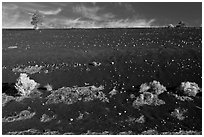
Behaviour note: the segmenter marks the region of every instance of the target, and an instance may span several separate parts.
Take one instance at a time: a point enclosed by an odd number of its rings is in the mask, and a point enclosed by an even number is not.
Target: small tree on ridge
[[[43,17],[37,9],[36,12],[33,14],[31,20],[32,18],[31,23],[33,26],[34,24],[34,29],[38,29],[38,25],[42,25],[43,19]]]

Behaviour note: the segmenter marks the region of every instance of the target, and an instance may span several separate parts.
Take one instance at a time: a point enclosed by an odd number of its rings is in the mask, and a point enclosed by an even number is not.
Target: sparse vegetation
[[[108,98],[106,96],[102,91],[104,89],[103,86],[98,87],[98,88],[94,86],[89,86],[85,87],[72,87],[74,88],[67,87],[59,88],[61,89],[51,91],[51,94],[47,97],[47,101],[46,104],[60,103],[64,103],[69,105],[77,102],[80,101],[86,102],[95,100],[96,99],[97,99],[103,102],[109,102]]]
[[[24,68],[20,68],[20,66],[17,67],[12,69],[13,72],[23,73],[32,74],[39,73],[43,68],[43,66],[40,66],[37,65],[33,66],[29,66]]]
[[[158,96],[149,92],[145,92],[141,94],[140,93],[139,97],[138,97],[134,100],[132,104],[134,108],[140,109],[139,108],[144,105],[148,105],[157,106],[165,104],[166,103],[162,100],[158,98]]]
[[[47,90],[48,91],[52,91],[53,90],[52,85],[48,84],[44,86]]]
[[[140,134],[136,133],[132,131],[120,132],[116,134],[119,135],[154,135],[152,134],[157,135],[202,135],[202,132],[194,131],[184,131],[182,130],[178,132],[165,132],[159,133],[158,131],[154,130],[148,130],[146,131],[145,131]],[[40,130],[32,129],[27,129],[29,130],[21,131],[8,132],[7,135],[62,135],[59,131],[49,131],[41,132]],[[89,131],[83,135],[115,135],[115,133],[110,131],[98,132],[94,132]],[[63,134],[64,135],[75,135],[75,134],[71,132],[67,132]]]
[[[18,91],[20,95],[25,96],[27,96],[31,94],[33,90],[37,88],[39,85],[38,83],[28,77],[28,75],[24,73],[21,73],[19,79],[18,77],[17,82],[15,86],[15,87]]]
[[[40,122],[46,123],[44,122],[49,122],[54,119],[56,119],[56,115],[54,115],[51,117],[48,115],[47,114],[43,114],[40,120]]]
[[[202,132],[202,97],[199,91],[194,97],[196,88],[189,88],[189,92],[193,91],[192,97],[184,93],[184,88],[180,90],[180,81],[191,80],[201,85],[202,51],[202,40],[201,29],[195,28],[179,28],[167,29],[169,28],[133,29],[129,28],[127,29],[95,29],[45,30],[38,31],[28,30],[3,30],[3,51],[2,56],[3,82],[12,82],[12,84],[5,84],[2,96],[3,106],[2,115],[4,121],[9,120],[18,115],[23,109],[36,114],[30,119],[13,122],[2,122],[2,134],[108,134],[119,135],[138,134],[197,134]],[[17,81],[15,86],[15,80],[19,73],[24,73]],[[19,48],[8,49],[8,46],[16,46]],[[38,82],[42,85],[38,87]],[[29,115],[26,111],[25,115]]]
[[[185,115],[184,115],[187,111],[187,109],[175,108],[177,109],[173,109],[175,110],[171,113],[171,117],[172,116],[178,119],[179,120],[184,120],[185,119]]]
[[[13,100],[14,100],[16,99],[12,96],[9,96],[4,93],[2,93],[2,107],[3,107],[9,102]]]
[[[193,101],[193,98],[192,98],[188,96],[182,96],[175,94],[170,94],[172,95],[177,99],[181,101],[189,101],[187,102],[192,101]]]
[[[191,96],[195,97],[197,93],[201,92],[201,90],[198,85],[199,84],[197,84],[193,82],[182,82],[180,88],[181,91],[185,94],[189,96]]]
[[[166,86],[165,88],[164,86],[160,84],[160,82],[153,80],[155,81],[148,83],[150,84],[145,83],[140,86],[140,93],[143,93],[150,90],[151,93],[158,95],[168,90],[166,90]]]
[[[158,95],[166,91],[167,91],[165,86],[164,88],[164,86],[159,83],[161,82],[153,81],[148,84],[146,83],[141,85],[140,88],[140,92],[141,94],[137,97],[136,98],[133,102],[133,104],[132,104],[134,108],[138,108],[144,105],[148,105],[157,106],[165,104],[166,103],[162,100],[158,98]]]
[[[36,114],[35,112],[31,112],[27,110],[24,110],[19,113],[19,114],[5,118],[2,118],[2,122],[12,122],[19,121],[23,120],[30,119]]]
[[[109,92],[110,98],[117,94],[118,92],[115,88],[115,87]]]

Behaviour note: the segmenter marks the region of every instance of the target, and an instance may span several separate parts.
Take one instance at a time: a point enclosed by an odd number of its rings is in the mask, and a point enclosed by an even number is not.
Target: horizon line
[[[141,26],[137,27],[70,27],[62,28],[64,27],[58,28],[41,28],[35,29],[37,30],[52,29],[121,29],[136,28],[168,28],[168,26],[147,26],[149,27],[145,26]],[[17,28],[12,27],[8,28],[3,28],[2,26],[2,29],[22,29],[35,30],[34,28],[27,28],[25,27],[26,28],[20,27],[15,27]],[[187,26],[185,27],[179,27],[182,28],[202,28],[202,26]],[[176,27],[171,27],[174,28],[178,28]]]

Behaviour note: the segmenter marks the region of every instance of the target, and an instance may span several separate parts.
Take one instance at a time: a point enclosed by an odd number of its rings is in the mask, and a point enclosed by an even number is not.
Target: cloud
[[[46,10],[48,11],[44,10],[40,10],[39,12],[45,15],[55,15],[59,14],[62,10],[63,9],[59,8],[55,10]]]
[[[7,10],[5,9],[10,10],[14,10],[18,8],[18,6],[14,4],[7,4],[3,3],[2,6],[3,10]]]
[[[135,9],[133,8],[131,4],[124,4],[125,8],[129,11],[135,13]]]
[[[101,21],[107,20],[112,18],[116,16],[115,15],[111,13],[107,13],[99,14],[99,11],[103,10],[102,9],[102,8],[98,6],[90,7],[90,6],[88,7],[84,5],[79,5],[81,6],[77,6],[73,7],[73,12],[80,14],[84,17],[92,20]]]
[[[101,28],[121,28],[126,27],[124,28],[131,27],[148,27],[152,26],[155,21],[155,19],[149,19],[151,20],[144,19],[140,19],[136,18],[130,19],[129,18],[125,19],[115,19],[108,21],[102,21],[88,20],[84,20],[80,18],[71,19],[63,18],[51,18],[44,22],[44,27],[51,27],[56,28],[54,27],[65,28]]]
[[[2,26],[5,28],[12,28],[27,27],[31,27],[30,22],[26,21],[27,16],[21,11],[17,5],[13,4],[3,4],[2,9]]]
[[[63,10],[60,8],[54,9],[50,10],[52,9],[45,9],[44,7],[44,10],[36,8],[26,7],[21,7],[21,10],[28,14],[33,14],[37,9],[41,14],[46,15],[57,15]]]
[[[53,7],[46,7],[42,5],[39,6],[39,4],[33,3],[24,3],[26,4],[18,3],[3,3],[2,6],[2,24],[3,28],[30,28],[34,27],[30,24],[31,19],[31,15],[37,10],[39,10],[40,13],[46,16],[53,15],[55,16],[59,14],[62,10],[61,8],[54,9]],[[37,6],[38,8],[35,7]]]
[[[106,6],[101,7],[91,4],[93,5],[71,5],[70,8],[66,9],[63,6],[63,12],[67,14],[66,15],[60,14],[62,12],[62,8],[55,8],[60,6],[58,5],[54,6],[52,5],[43,5],[42,4],[40,8],[35,8],[38,4],[34,3],[34,4],[30,3],[26,6],[22,4],[20,5],[17,3],[11,4],[13,3],[6,3],[8,4],[3,3],[2,8],[2,24],[4,28],[30,28],[34,27],[30,24],[31,16],[35,10],[39,10],[44,16],[42,29],[43,28],[96,28],[100,28],[107,27],[105,28],[127,27],[146,27],[153,26],[154,23],[155,25],[155,19],[150,19],[142,18],[138,16],[132,16],[132,14],[122,17],[121,17],[117,14],[113,14],[114,9],[109,12]]]
[[[82,6],[77,6],[73,8],[73,11],[82,15],[87,18],[95,20],[101,20],[101,17],[100,17],[96,15],[97,13],[100,9],[99,7],[88,7],[90,8],[83,6],[85,5],[80,5]]]
[[[117,2],[116,1],[115,6],[120,8],[121,9],[122,8],[126,10],[127,11],[131,11],[129,12],[135,13],[136,12],[132,5],[130,3],[122,2]]]
[[[96,22],[91,20],[82,20],[79,18],[72,19],[62,18],[51,18],[47,19],[44,23],[44,26],[42,27],[49,28],[92,28],[96,27],[96,23],[95,25]]]
[[[144,19],[140,19],[134,18],[136,19],[132,19],[126,18],[128,19],[123,19],[113,20],[106,23],[106,27],[120,27],[118,28],[125,27],[148,27],[152,26],[152,23],[155,22],[155,19],[149,19],[151,20]]]

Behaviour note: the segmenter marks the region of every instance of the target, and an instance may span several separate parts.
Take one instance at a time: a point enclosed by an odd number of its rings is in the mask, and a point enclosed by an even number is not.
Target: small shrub
[[[195,97],[197,93],[201,92],[201,90],[196,83],[190,82],[182,82],[180,88],[181,91],[183,91],[183,93],[189,96],[194,96]]]
[[[167,88],[165,87],[164,86],[160,84],[160,82],[154,80],[153,82],[150,82],[150,84],[155,94],[159,95],[160,94],[168,90],[165,89]]]
[[[151,92],[145,92],[141,94],[134,100],[132,106],[133,104],[133,107],[138,109],[140,107],[144,105],[147,105],[158,106],[166,103],[162,100],[158,98],[158,95],[150,93]]]
[[[2,122],[12,122],[19,121],[23,120],[30,119],[36,114],[35,112],[31,112],[27,110],[24,110],[19,113],[19,114],[5,118],[2,118]]]
[[[145,123],[145,119],[144,115],[141,115],[140,117],[135,120],[135,122],[142,124]]]
[[[55,115],[51,117],[49,115],[45,114],[43,114],[40,120],[40,122],[46,123],[44,122],[49,122],[57,117]]]
[[[184,120],[185,118],[184,113],[188,112],[187,111],[186,109],[177,108],[175,109],[174,110],[171,114],[171,116],[172,116],[178,119],[179,120]]]
[[[13,100],[14,100],[16,99],[12,96],[9,96],[4,93],[2,93],[2,107],[6,106],[7,103]]]
[[[27,75],[28,74],[22,73],[21,73],[19,78],[17,79],[17,83],[15,84],[15,88],[18,90],[19,94],[23,95],[21,96],[26,96],[30,94],[31,94],[31,92],[39,86],[39,84],[35,82],[36,81],[30,79]]]
[[[153,80],[155,81],[148,83],[150,84],[145,83],[140,86],[140,93],[146,92],[150,90],[153,94],[157,94],[158,95],[168,90],[166,90],[166,86],[165,88],[164,86],[160,84],[160,82]]]
[[[114,88],[109,92],[110,96],[111,97],[117,94],[119,92]]]
[[[63,87],[57,90],[51,91],[51,94],[45,98],[48,99],[46,103],[48,104],[59,103],[64,103],[69,105],[70,104],[76,103],[78,101],[88,102],[93,100],[97,99],[103,102],[109,102],[108,98],[106,96],[101,90],[105,89],[104,88],[103,86],[99,86],[98,88],[94,86],[90,86],[86,87],[72,87],[74,88],[67,87]]]
[[[53,87],[52,89],[52,85],[48,84],[44,86],[47,90],[48,91],[52,91]]]
[[[140,89],[141,94],[142,93],[148,91],[151,87],[146,83],[142,84],[141,83]]]
[[[20,66],[17,67],[12,69],[13,72],[17,72],[22,73],[32,74],[39,73],[43,68],[43,66],[40,66],[36,65],[34,66],[28,66],[24,68],[20,68]]]

